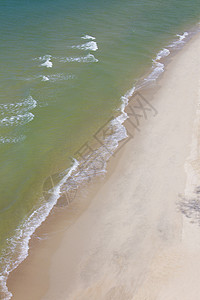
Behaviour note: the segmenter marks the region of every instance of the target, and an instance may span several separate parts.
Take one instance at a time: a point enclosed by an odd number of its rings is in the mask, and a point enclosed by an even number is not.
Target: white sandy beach
[[[198,184],[199,166],[198,148],[200,139],[200,127],[198,119],[198,104],[200,100],[200,35],[196,35],[180,52],[173,57],[159,83],[160,87],[150,102],[159,113],[154,117],[149,111],[148,119],[141,122],[140,131],[126,145],[110,163],[108,174],[103,182],[96,185],[91,201],[78,198],[79,203],[86,201],[86,205],[79,204],[80,213],[75,212],[77,204],[72,204],[68,213],[62,212],[61,221],[56,222],[56,216],[49,216],[53,221],[47,221],[46,227],[63,230],[49,239],[40,241],[32,245],[28,259],[21,264],[11,275],[8,282],[8,288],[13,294],[13,300],[40,300],[156,300],[195,300],[200,299],[199,281],[200,277],[200,227],[195,223],[190,222],[179,209],[179,204],[181,200],[180,194],[189,197],[198,196],[192,193]],[[71,210],[71,218],[69,223],[66,222]]]

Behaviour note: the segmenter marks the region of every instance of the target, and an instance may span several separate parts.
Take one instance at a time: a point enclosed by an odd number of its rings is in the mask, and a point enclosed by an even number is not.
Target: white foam
[[[96,42],[92,41],[90,41],[86,43],[81,45],[72,46],[71,48],[79,49],[84,50],[96,51],[98,50],[98,46]]]
[[[75,78],[75,76],[70,74],[66,75],[62,74],[54,74],[52,75],[42,76],[42,81],[51,81],[49,82],[61,81],[73,79]]]
[[[125,111],[125,107],[126,107],[129,101],[135,90],[134,86],[121,98],[122,102],[120,109],[121,114],[114,119],[107,125],[110,130],[110,135],[107,135],[102,142],[102,145],[86,158],[87,162],[86,167],[83,161],[84,167],[84,171],[80,168],[81,171],[73,174],[73,180],[77,183],[77,187],[81,185],[86,181],[88,182],[88,178],[89,178],[105,174],[106,170],[107,162],[117,148],[119,144],[119,142],[128,137],[126,129],[124,125],[123,126],[124,121],[128,118],[128,116]],[[100,170],[98,167],[98,162],[101,165]],[[81,166],[82,161],[78,162]],[[97,168],[94,173],[95,166]],[[68,183],[67,190],[70,185]]]
[[[6,282],[9,274],[4,274],[6,275],[0,275],[0,283],[2,298],[3,296],[2,300],[10,300],[12,296],[12,293],[8,291],[8,289],[6,285]]]
[[[149,82],[156,81],[160,75],[164,72],[164,64],[160,63],[159,60],[164,57],[168,56],[170,53],[169,49],[165,48],[163,48],[157,55],[155,60],[153,60],[152,72],[144,79],[144,85],[145,83],[145,82]],[[184,42],[182,41],[188,36],[188,32],[184,32],[184,34],[182,35],[177,34],[178,38],[179,37],[178,41],[173,42],[172,44],[167,47],[173,47],[178,45]]]
[[[24,125],[29,122],[33,120],[34,116],[30,111],[29,113],[29,111],[34,109],[37,105],[37,101],[30,96],[24,100],[24,101],[16,103],[2,104],[0,104],[0,116],[2,117],[0,120],[0,126],[7,127],[13,126]]]
[[[11,126],[15,126],[24,125],[32,121],[34,117],[34,115],[33,114],[29,112],[30,113],[22,114],[24,115],[19,115],[8,117],[6,117],[0,120],[0,126],[6,127]]]
[[[91,40],[95,40],[96,38],[92,36],[88,35],[85,35],[81,37],[82,39]]]
[[[48,68],[52,68],[53,64],[51,61],[52,56],[50,55],[45,55],[40,57],[34,58],[32,59],[38,61],[43,61],[43,63],[39,66],[43,66]]]
[[[20,137],[6,137],[0,136],[0,143],[3,144],[7,144],[14,143],[23,142],[21,141],[25,140],[26,136],[22,135],[18,136]]]
[[[42,78],[42,81],[49,81],[49,78],[46,76],[42,76],[41,74]]]
[[[158,62],[154,60],[153,63],[152,72],[147,76],[148,77],[144,79],[144,82],[149,82],[156,81],[160,75],[164,72],[164,64]]]
[[[104,146],[100,147],[99,150],[99,156],[104,158],[104,159],[106,163],[117,148],[118,148],[119,142],[123,140],[128,137],[126,129],[123,123],[129,118],[126,112],[125,111],[126,106],[127,106],[129,101],[135,90],[135,86],[134,86],[129,90],[128,90],[126,94],[123,96],[121,98],[120,115],[111,121],[109,126],[112,133],[110,136],[107,136],[104,141]],[[106,165],[105,163],[105,167],[102,171],[102,173],[106,173]],[[105,145],[107,150],[105,150]]]
[[[40,65],[48,68],[52,68],[53,64],[51,61],[52,56],[50,55],[43,55],[45,56],[34,58],[33,60],[43,61],[44,62]]]
[[[58,58],[59,60],[59,62],[63,62],[64,63],[68,62],[72,62],[87,63],[98,62],[98,59],[95,58],[95,56],[89,53],[87,56],[81,57],[68,57]]]
[[[51,59],[52,56],[48,54],[40,57],[33,58],[33,60],[40,61],[45,61],[49,59]]]
[[[176,36],[178,36],[180,41],[184,40],[186,37],[187,35],[188,37],[188,32],[184,32],[183,35],[176,34],[178,35]]]
[[[153,60],[152,71],[144,80],[142,84],[141,83],[141,87],[145,85],[147,84],[145,83],[150,83],[157,80],[159,77],[164,71],[164,64],[159,62],[162,58],[168,56],[170,53],[169,49],[165,48],[164,48],[160,51],[159,51],[157,55],[155,60]],[[178,40],[174,42],[170,45],[167,47],[175,47],[179,45],[184,43],[184,39],[188,36],[188,32],[184,32],[182,35],[178,34],[176,36],[180,38]]]
[[[190,34],[188,32],[184,32],[182,35],[178,34],[176,35],[178,38],[179,39],[173,42],[173,43],[168,46],[168,47],[175,48],[173,47],[178,47],[180,45],[184,44],[184,39]]]
[[[52,68],[53,64],[51,61],[51,58],[48,59],[43,63],[40,65],[48,68]]]
[[[33,96],[28,96],[26,99],[21,102],[5,104],[0,104],[0,115],[3,116],[6,114],[6,115],[13,114],[17,115],[20,114],[27,112],[33,109],[37,106],[37,102],[36,100],[31,97]]]
[[[160,59],[169,55],[170,53],[171,52],[167,49],[166,48],[162,49],[158,54],[157,53],[156,60],[160,60]]]
[[[75,77],[75,75],[71,74],[65,74],[67,75],[60,73],[56,74],[48,75],[36,75],[22,80],[32,80],[41,79],[41,81],[49,81],[51,82],[60,81],[74,79]],[[59,58],[54,58],[57,59],[61,59]]]

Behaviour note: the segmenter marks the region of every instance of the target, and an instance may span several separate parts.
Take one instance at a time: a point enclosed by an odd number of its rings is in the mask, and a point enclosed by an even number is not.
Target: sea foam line
[[[168,56],[170,53],[169,49],[165,48],[164,48],[157,54],[156,58],[156,62],[157,61],[161,59],[164,57]]]
[[[48,201],[44,203],[41,207],[37,208],[16,230],[13,238],[7,240],[8,243],[9,253],[3,257],[1,257],[0,261],[1,265],[6,266],[2,273],[0,273],[0,279],[1,285],[5,294],[4,300],[10,300],[12,296],[12,293],[8,291],[6,283],[9,273],[13,271],[28,255],[29,245],[29,241],[31,237],[35,231],[45,220],[55,205],[61,193],[61,187],[77,168],[79,164],[77,160],[74,159],[74,163],[73,163],[72,167],[66,170],[66,174],[63,178],[58,184],[53,187],[52,195]],[[9,257],[15,257],[16,253],[19,253],[17,260],[13,261]]]
[[[185,43],[184,39],[185,41],[185,38],[190,34],[187,32],[182,33],[184,34],[179,34],[175,35],[178,37],[178,40],[174,41],[173,43],[168,46],[169,47],[170,47],[172,48],[177,47]]]
[[[170,50],[166,48],[164,48],[160,51],[159,51],[155,59],[152,60],[153,63],[152,68],[153,69],[151,73],[144,79],[145,82],[149,82],[156,81],[160,75],[164,72],[165,65],[159,61],[161,60],[161,59],[168,56],[170,54]],[[183,45],[184,44],[184,40],[189,34],[188,32],[184,32],[182,35],[178,34],[177,35],[177,36],[179,39],[175,41],[167,47],[173,48],[179,45]]]

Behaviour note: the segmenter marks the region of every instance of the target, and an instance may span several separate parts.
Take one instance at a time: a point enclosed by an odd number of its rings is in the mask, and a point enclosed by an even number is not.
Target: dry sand
[[[194,192],[197,186],[200,173],[198,150],[200,138],[199,106],[200,98],[200,35],[191,40],[172,60],[168,65],[166,70],[159,83],[160,89],[155,93],[151,103],[159,113],[154,117],[152,112],[148,111],[148,119],[142,122],[140,129],[118,155],[117,159],[113,157],[109,172],[104,181],[97,185],[95,192],[90,200],[80,198],[66,210],[61,213],[59,220],[53,214],[43,227],[48,227],[49,238],[32,244],[29,257],[18,269],[11,274],[8,285],[16,300],[39,300],[133,300],[196,300],[200,299],[200,228],[198,224],[200,217],[198,210],[198,193]],[[50,233],[57,230],[57,234]],[[186,219],[185,214],[191,217]]]

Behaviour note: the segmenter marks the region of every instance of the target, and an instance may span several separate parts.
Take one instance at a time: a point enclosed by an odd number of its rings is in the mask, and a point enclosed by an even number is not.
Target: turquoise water
[[[0,93],[0,243],[2,283],[8,273],[13,266],[16,257],[28,244],[18,245],[25,236],[24,227],[19,227],[25,220],[45,203],[42,192],[44,182],[49,175],[62,172],[70,166],[71,162],[69,157],[74,156],[74,152],[93,135],[96,130],[114,114],[121,103],[121,98],[152,65],[152,61],[160,50],[176,40],[181,41],[177,34],[182,34],[198,22],[200,14],[200,8],[198,0],[172,0],[168,1],[154,0],[131,1],[127,0],[121,1],[59,0],[55,1],[49,0],[9,0],[0,2],[0,82],[1,86]],[[16,234],[20,235],[20,240],[12,239]],[[36,226],[36,219],[32,224],[32,231]],[[7,296],[2,292],[2,300]],[[26,229],[30,224],[26,223]]]

